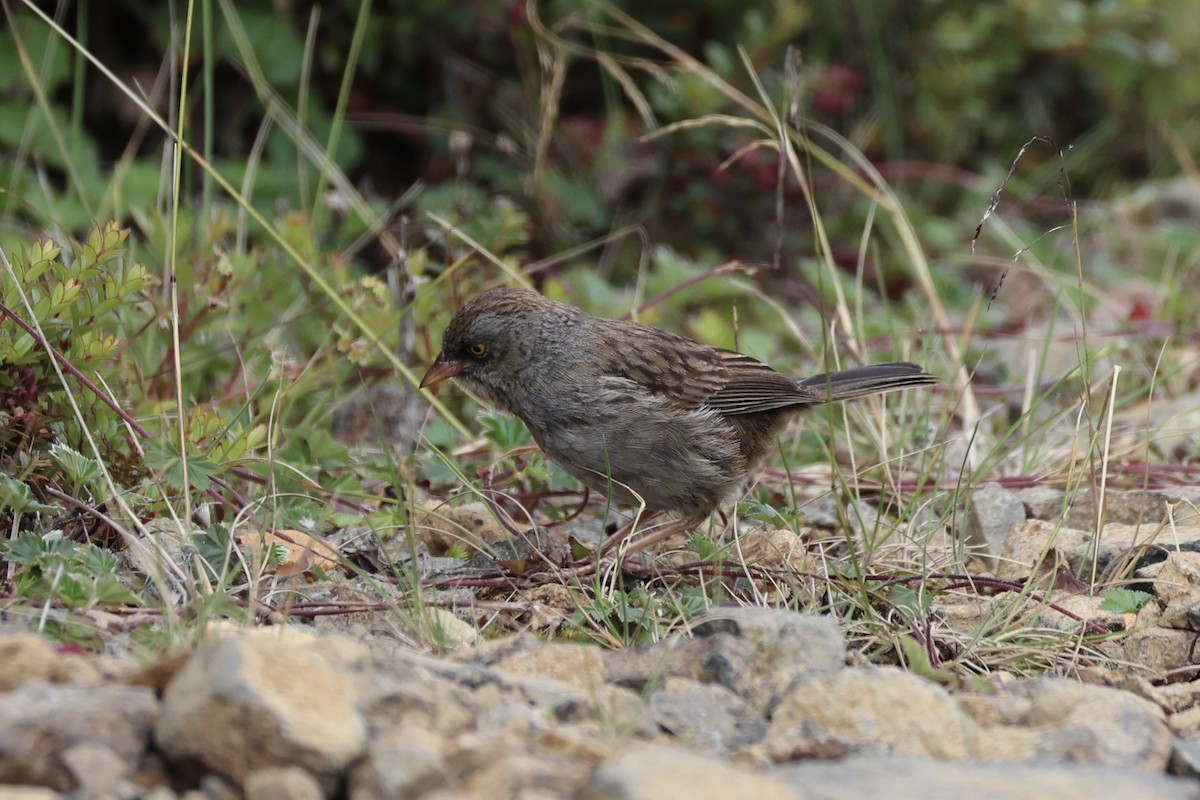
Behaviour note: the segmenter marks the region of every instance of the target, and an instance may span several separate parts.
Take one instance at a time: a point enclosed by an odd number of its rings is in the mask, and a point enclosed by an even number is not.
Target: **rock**
[[[24,683],[38,681],[52,683],[93,683],[99,680],[99,673],[88,661],[80,657],[61,655],[43,638],[34,634],[22,633],[0,635],[0,692],[7,692]]]
[[[996,483],[987,483],[978,487],[972,492],[967,505],[964,523],[964,537],[970,554],[982,560],[990,569],[995,570],[999,554],[1003,552],[1005,540],[1013,527],[1024,522],[1026,518],[1025,507],[1015,495]]]
[[[400,725],[372,738],[364,761],[355,768],[351,776],[349,796],[351,800],[384,800],[401,797],[422,797],[431,791],[448,785],[448,774],[443,755],[444,745],[440,737],[426,730],[410,725]]]
[[[852,753],[919,755],[958,760],[981,751],[979,729],[959,708],[954,699],[940,686],[893,667],[845,669],[837,672],[809,672],[796,681],[773,712],[771,723],[762,744],[769,757],[777,761],[789,761],[798,753],[827,752],[831,748]]]
[[[317,780],[307,772],[297,767],[268,767],[250,772],[245,781],[244,792],[245,800],[322,800],[325,796]]]
[[[709,750],[722,753],[740,745],[756,741],[765,732],[766,722],[761,715],[753,712],[743,700],[724,687],[714,684],[706,684],[682,678],[668,677],[649,696],[650,711],[659,726],[682,741],[701,746]]]
[[[146,688],[111,685],[84,687],[28,683],[0,696],[0,783],[33,784],[63,790],[78,788],[79,784],[71,765],[79,766],[102,747],[121,763],[112,769],[119,775],[130,774],[136,770],[149,739],[158,705],[153,693]],[[72,753],[70,763],[66,760],[68,751]]]
[[[1105,492],[1104,520],[1106,529],[1110,525],[1135,526],[1142,525],[1154,529],[1167,520],[1168,505],[1178,500],[1169,493],[1153,490],[1110,490]],[[1071,500],[1065,521],[1068,526],[1085,530],[1093,530],[1095,526],[1095,508],[1091,489],[1082,488]]]
[[[432,508],[416,508],[409,527],[419,542],[425,545],[430,553],[436,556],[443,555],[453,547],[467,546],[474,550],[487,550],[487,543],[506,540],[511,535],[495,520],[495,513],[484,503],[465,503],[457,505],[440,504]],[[400,558],[407,558],[408,545],[404,536],[397,536],[384,543],[384,550]]]
[[[797,532],[784,527],[770,530],[757,529],[742,534],[737,542],[739,557],[744,563],[770,569],[786,569],[798,573],[807,573],[813,570],[813,556],[810,544],[815,535],[811,528]]]
[[[605,681],[642,693],[649,693],[666,678],[675,677],[693,680],[703,683],[714,683],[733,674],[750,661],[751,645],[730,633],[716,633],[701,638],[673,637],[653,645],[602,651]]]
[[[785,783],[763,774],[735,767],[717,760],[694,753],[682,748],[656,744],[634,744],[599,766],[575,795],[576,800],[729,800],[733,798],[753,798],[757,800],[799,800],[806,795]]]
[[[764,608],[723,608],[694,624],[695,634],[621,651],[524,635],[486,642],[447,656],[418,653],[383,637],[384,626],[356,628],[358,638],[313,635],[299,624],[249,631],[215,624],[216,642],[148,671],[111,658],[65,657],[34,637],[7,651],[44,677],[71,660],[98,683],[89,688],[28,682],[0,695],[0,782],[38,783],[83,797],[177,800],[172,785],[188,800],[421,797],[448,800],[661,797],[906,797],[1014,796],[1074,798],[1085,788],[1100,795],[1188,797],[1200,772],[1200,681],[1194,681],[1194,631],[1160,627],[1175,615],[1185,621],[1194,601],[1194,556],[1155,548],[1140,562],[1135,585],[1152,585],[1166,611],[1137,616],[1137,629],[1126,637],[1087,643],[1070,680],[994,673],[984,680],[927,680],[896,668],[848,666],[842,631],[833,619]],[[1062,627],[1074,642],[1081,623],[1021,593],[974,594],[965,591],[934,593],[928,614],[938,646],[989,647],[1009,630]],[[1111,627],[1125,620],[1097,611],[1098,597],[1054,591],[1046,596],[1080,616]],[[1159,661],[1131,676],[1129,657]],[[1169,765],[1193,784],[1153,774]],[[160,710],[151,686],[165,695]]]
[[[526,702],[551,712],[558,721],[604,720],[618,729],[653,734],[657,728],[644,702],[632,691],[605,682],[603,661],[595,648],[565,643],[545,643],[529,635],[519,635],[486,643],[467,652],[456,654],[447,667],[458,661],[483,662],[497,667],[464,673],[462,679],[474,685],[488,684],[505,693],[514,693]],[[534,663],[542,665],[538,671],[531,668]],[[540,670],[550,670],[549,677]]]
[[[997,628],[1011,621],[1028,618],[1028,625],[1077,634],[1088,622],[1110,631],[1125,630],[1126,621],[1123,615],[1101,609],[1104,597],[1056,591],[1037,599],[1018,593],[1007,593],[996,595],[981,595],[949,593],[933,597],[929,607],[930,617],[972,642],[981,636],[988,637],[994,636]],[[938,644],[954,648],[955,641],[951,638]]]
[[[498,638],[481,640],[475,647],[451,653],[447,663],[496,666],[506,661],[510,663],[518,662],[528,655],[537,652],[548,643],[530,633],[523,632]]]
[[[130,796],[136,797],[140,800],[176,800],[178,795],[165,784],[164,784],[145,789],[141,789],[140,793],[130,793]]]
[[[1136,630],[1125,637],[1113,643],[1114,656],[1161,675],[1173,670],[1194,666],[1194,659],[1196,643],[1196,634],[1188,630],[1177,630],[1155,627],[1142,630]]]
[[[583,688],[593,688],[604,682],[604,664],[598,647],[581,644],[560,642],[538,643],[534,646],[526,647],[504,656],[497,662],[496,666],[513,676],[529,677],[534,676],[552,679]]]
[[[1172,714],[1168,719],[1168,723],[1172,731],[1179,736],[1188,737],[1196,737],[1200,732],[1200,706],[1194,706]]]
[[[808,527],[820,528],[831,531],[841,531],[846,520],[845,503],[833,493],[828,491],[822,491],[814,496],[807,496],[800,500],[796,505],[804,525]],[[849,520],[853,524],[855,520]]]
[[[1127,676],[1117,685],[1134,695],[1142,697],[1152,702],[1168,714],[1174,714],[1194,708],[1200,708],[1200,685],[1194,681],[1160,684],[1153,683],[1142,676]]]
[[[555,723],[540,709],[506,696],[494,695],[485,689],[480,700],[480,709],[477,715],[478,724],[470,731],[465,731],[454,741],[459,748],[478,752],[490,749],[497,758],[512,750],[512,738],[521,741],[532,741],[555,727]],[[505,731],[504,736],[497,736],[497,731]],[[483,757],[490,760],[489,754]]]
[[[453,738],[447,760],[455,771],[455,787],[486,797],[567,797],[585,778],[602,754],[610,752],[615,737],[624,742],[630,735],[629,730],[603,717],[595,717],[565,724],[554,720],[541,709],[531,706],[493,684],[480,689],[480,710],[475,727]]]
[[[240,786],[253,770],[275,766],[299,766],[313,775],[328,789],[342,772],[365,751],[367,726],[356,707],[351,675],[318,652],[333,645],[339,637],[321,637],[332,640],[318,647],[313,636],[305,647],[299,641],[254,636],[221,639],[201,646],[168,684],[154,736],[164,754],[174,762],[192,762],[228,777]]]
[[[1173,743],[1169,770],[1172,774],[1193,777],[1200,777],[1200,737],[1193,736],[1184,738],[1176,738]]]
[[[531,747],[526,744],[512,747],[500,757],[479,764],[479,769],[471,774],[464,787],[488,798],[529,798],[550,800],[571,796],[571,792],[585,781],[590,764],[577,758],[563,758],[542,748]]]
[[[1159,800],[1200,800],[1200,787],[1193,781],[1118,767],[1089,765],[998,762],[951,763],[944,761],[911,757],[881,756],[856,756],[838,761],[810,761],[778,770],[777,777],[786,780],[806,797],[824,800],[860,800],[864,798],[887,798],[891,800],[958,800],[962,798],[987,798],[991,800],[1091,800],[1110,797],[1133,798],[1155,798]]]
[[[784,609],[753,607],[716,609],[693,626],[694,636],[703,638],[725,633],[737,643],[711,652],[702,668],[712,680],[726,687],[757,708],[770,707],[793,681],[811,671],[834,671],[844,668],[846,652],[841,630],[831,618],[808,616]]]
[[[1119,559],[1135,559],[1140,569],[1168,558],[1171,551],[1200,551],[1200,526],[1171,526],[1169,534],[1156,524],[1109,523],[1098,537],[1090,531],[1037,520],[1029,520],[1012,528],[1007,536],[996,573],[999,578],[1010,580],[1022,580],[1032,574],[1042,574],[1061,563],[1078,575],[1090,573],[1095,562],[1096,572],[1102,572]]]
[[[0,800],[61,800],[64,796],[48,788],[33,786],[5,785],[0,783]]]
[[[440,608],[427,608],[422,611],[427,615],[435,639],[442,652],[452,652],[467,649],[477,644],[480,638],[480,633],[478,629],[458,617],[451,610]]]
[[[1166,607],[1160,610],[1155,623],[1158,627],[1195,632],[1200,630],[1200,587],[1185,594],[1180,594],[1173,597]]]
[[[650,736],[657,732],[657,726],[644,701],[635,693],[617,686],[602,684],[590,688],[581,688],[574,685],[530,676],[519,681],[515,687],[521,690],[527,701],[552,713],[559,722],[599,722],[609,729]]]
[[[477,708],[470,693],[452,682],[406,662],[399,658],[393,663],[362,671],[355,679],[357,705],[371,730],[381,730],[411,718],[418,721],[427,728],[443,735],[452,735],[473,724]]]
[[[1040,608],[1035,618],[1030,621],[1031,625],[1072,633],[1079,633],[1087,622],[1109,631],[1121,631],[1127,629],[1126,620],[1123,614],[1105,610],[1101,608],[1105,600],[1104,596],[1083,594],[1067,591],[1053,591],[1043,594],[1044,602],[1039,603],[1031,599],[1028,605],[1032,608]]]
[[[696,663],[696,659],[679,658],[677,654],[697,641],[689,638],[672,637],[652,645],[646,645],[602,651],[604,666],[604,677],[606,681],[641,693],[668,676],[683,676],[689,674],[689,665]]]
[[[1024,508],[1026,518],[1054,522],[1062,521],[1064,509],[1064,494],[1063,490],[1045,486],[1034,486],[1010,490],[1012,494],[1021,502]]]
[[[930,600],[928,613],[931,620],[942,625],[959,634],[972,634],[981,630],[994,626],[1003,613],[997,606],[1008,599],[1003,595],[987,595],[952,592],[934,594]]]
[[[130,774],[132,765],[127,760],[122,758],[107,745],[93,742],[84,742],[67,749],[62,755],[62,761],[71,774],[75,785],[80,792],[88,796],[101,797],[113,795],[119,783]]]
[[[1094,552],[1098,571],[1102,571],[1117,559],[1126,558],[1135,559],[1138,567],[1167,559],[1172,551],[1200,551],[1200,525],[1175,525],[1166,530],[1159,523],[1130,524],[1110,522],[1106,524],[1097,542],[1091,534],[1085,534],[1085,539],[1067,554],[1080,573],[1091,566]]]
[[[1185,597],[1193,597],[1200,588],[1200,552],[1174,551],[1167,553],[1165,558],[1161,561],[1138,569],[1135,576],[1140,579],[1152,580],[1154,592],[1161,602],[1168,605]]]
[[[1003,580],[1022,581],[1035,573],[1039,574],[1057,569],[1060,564],[1069,564],[1068,554],[1076,551],[1086,540],[1085,533],[1065,528],[1061,525],[1037,520],[1029,520],[1011,528],[1006,536],[995,570],[996,576]]]
[[[963,710],[984,729],[991,741],[1003,743],[1003,756],[1093,763],[1160,771],[1166,767],[1170,754],[1171,734],[1162,710],[1151,702],[1127,692],[1107,687],[1083,684],[1066,678],[1045,677],[1012,681],[994,695],[968,695],[960,699]],[[1000,748],[991,746],[983,757],[995,758]]]
[[[205,800],[242,800],[242,793],[224,777],[215,773],[207,773],[200,780],[198,794]]]

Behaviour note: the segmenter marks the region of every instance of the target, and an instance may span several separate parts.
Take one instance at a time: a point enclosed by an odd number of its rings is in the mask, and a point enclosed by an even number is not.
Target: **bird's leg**
[[[613,549],[632,536],[636,526],[644,520],[651,519],[662,512],[650,511],[645,513],[636,513],[632,519],[622,525],[602,542],[598,552],[600,556],[606,555]]]
[[[599,553],[601,557],[620,547],[623,556],[627,556],[652,546],[699,524],[703,520],[690,517],[671,522],[643,536],[634,539],[626,544],[633,532],[633,526],[637,520],[629,523],[602,544]]]

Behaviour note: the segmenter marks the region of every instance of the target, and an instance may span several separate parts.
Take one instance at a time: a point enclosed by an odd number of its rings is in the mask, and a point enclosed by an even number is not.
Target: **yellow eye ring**
[[[488,348],[486,344],[477,342],[469,345],[466,349],[469,355],[476,358],[482,358],[487,354]]]

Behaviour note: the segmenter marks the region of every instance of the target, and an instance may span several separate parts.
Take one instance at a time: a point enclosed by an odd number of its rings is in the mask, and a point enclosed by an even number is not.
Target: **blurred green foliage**
[[[701,128],[638,144],[644,126],[618,83],[589,53],[649,59],[666,68],[667,84],[636,68],[629,70],[659,123],[732,110],[714,86],[675,68],[615,23],[601,3],[565,0],[534,4],[542,24],[571,49],[551,47],[534,32],[521,0],[457,3],[400,1],[374,4],[364,31],[335,161],[369,191],[393,197],[419,179],[429,186],[421,207],[497,228],[502,242],[538,258],[603,234],[624,220],[639,220],[654,240],[701,259],[768,258],[776,248],[774,155],[754,150],[722,170],[720,166],[748,140],[725,130]],[[651,8],[627,1],[613,4],[744,91],[753,92],[736,48],[743,48],[779,108],[795,91],[805,116],[842,131],[875,162],[907,161],[958,167],[993,182],[1031,135],[1046,135],[1071,148],[1071,178],[1078,197],[1105,197],[1126,182],[1179,172],[1169,141],[1188,153],[1200,152],[1197,28],[1200,2],[1161,4],[1145,0],[952,2],[750,0],[736,4],[707,0],[680,8]],[[133,104],[31,13],[18,10],[6,32],[19,47],[0,47],[0,183],[9,189],[0,202],[0,218],[52,220],[78,234],[110,217],[159,203],[162,131],[145,130]],[[306,183],[294,138],[265,120],[246,66],[260,70],[279,102],[303,110],[303,122],[321,143],[328,135],[362,7],[249,0],[232,5],[198,3],[193,64],[206,60],[199,25],[211,14],[213,94],[195,72],[188,109],[197,120],[212,110],[211,141],[194,125],[191,138],[235,184],[253,168],[254,202],[264,209],[295,202]],[[164,117],[171,110],[154,83],[167,63],[179,20],[169,6],[122,1],[65,4],[60,22],[124,80],[134,80]],[[1029,191],[1054,193],[1059,161],[1050,149],[1032,151],[1023,171]],[[934,169],[908,171],[925,201],[958,202]],[[555,51],[565,62],[565,78],[548,119],[544,58]],[[810,250],[803,213],[786,219],[785,246]],[[553,122],[538,185],[529,183],[543,121]],[[516,203],[512,219],[481,220],[497,194]],[[797,48],[804,62],[794,82],[784,68],[786,47]],[[123,158],[120,188],[111,187],[111,163]],[[265,146],[249,161],[255,138],[265,131]]]

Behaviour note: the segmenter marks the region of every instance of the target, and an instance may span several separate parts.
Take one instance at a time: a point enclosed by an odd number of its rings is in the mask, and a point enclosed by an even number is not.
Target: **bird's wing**
[[[623,321],[614,321],[611,330],[619,344],[611,356],[606,372],[612,376],[626,379],[650,394],[668,401],[683,411],[697,409],[727,382],[727,371],[722,362],[720,351],[679,334]]]
[[[761,374],[740,374],[734,377],[709,397],[704,403],[723,414],[728,415],[751,414],[801,405],[808,405],[822,402],[814,394],[801,388],[791,379],[769,369]]]
[[[792,379],[779,373],[767,365],[748,356],[731,351],[719,350],[718,354],[725,369],[725,381],[703,402],[722,414],[731,415],[751,414],[819,402],[813,392],[800,386]]]
[[[625,337],[626,345],[613,365],[613,374],[631,381],[656,396],[668,399],[682,409],[691,410],[706,406],[722,414],[737,415],[777,409],[799,404],[820,402],[813,391],[801,388],[796,382],[753,358],[736,352],[711,347],[674,333],[655,329],[638,328],[638,335]]]

